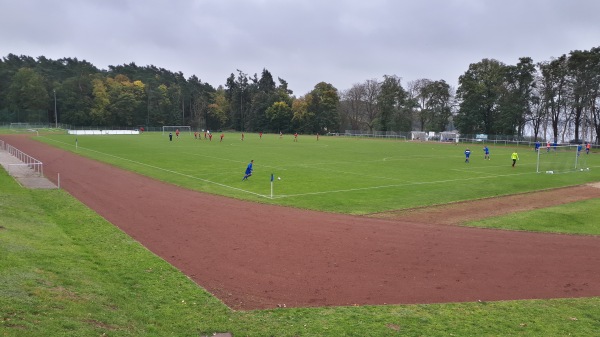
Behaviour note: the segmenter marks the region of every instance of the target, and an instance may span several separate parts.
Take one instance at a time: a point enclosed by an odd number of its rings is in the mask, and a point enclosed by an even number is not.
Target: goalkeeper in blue
[[[253,167],[253,160],[251,160],[249,164],[247,166],[244,177],[243,177],[242,181],[246,180],[252,175]]]

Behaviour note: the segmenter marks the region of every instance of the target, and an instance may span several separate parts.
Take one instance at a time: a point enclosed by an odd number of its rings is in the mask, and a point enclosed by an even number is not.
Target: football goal
[[[548,148],[541,147],[538,151],[537,156],[537,173],[563,173],[588,169],[585,153],[582,145],[565,145],[563,146],[552,146]]]
[[[422,131],[411,131],[411,140],[417,140],[424,141],[428,140],[427,133]]]
[[[458,134],[454,132],[441,132],[440,135],[440,142],[458,142]]]
[[[29,129],[31,128],[29,123],[10,123],[10,129]]]
[[[175,132],[178,130],[181,132],[188,132],[189,134],[193,133],[191,131],[191,126],[163,126],[162,129],[162,133],[163,135],[170,132]]]

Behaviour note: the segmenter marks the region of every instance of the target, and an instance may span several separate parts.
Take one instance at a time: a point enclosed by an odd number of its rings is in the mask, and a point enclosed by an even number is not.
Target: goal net
[[[191,126],[164,126],[163,125],[162,130],[163,135],[170,132],[174,133],[175,132],[178,130],[181,132],[188,132],[189,134],[193,133],[191,131]]]
[[[538,151],[537,156],[537,172],[548,173],[552,174],[555,173],[563,173],[589,169],[587,168],[587,160],[583,146],[579,145],[568,145],[564,146],[552,146],[548,148],[541,147]]]
[[[10,123],[10,129],[29,129],[31,128],[29,123]]]
[[[454,132],[441,132],[440,135],[440,142],[458,142],[458,134]]]
[[[411,131],[411,140],[415,140],[426,141],[427,139],[427,133],[422,131]]]

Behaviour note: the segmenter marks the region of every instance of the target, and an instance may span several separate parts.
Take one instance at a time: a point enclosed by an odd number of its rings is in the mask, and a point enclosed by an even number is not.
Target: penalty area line
[[[483,179],[524,175],[533,174],[531,173],[518,173],[514,174],[496,175],[478,177],[472,177],[460,179],[443,180],[426,182],[417,182],[400,184],[386,185],[358,188],[350,189],[336,190],[313,192],[296,194],[282,195],[275,196],[272,198],[283,198],[304,196],[325,194],[334,193],[349,192],[390,188],[409,186],[423,185],[443,183],[460,181],[464,181],[478,179]]]

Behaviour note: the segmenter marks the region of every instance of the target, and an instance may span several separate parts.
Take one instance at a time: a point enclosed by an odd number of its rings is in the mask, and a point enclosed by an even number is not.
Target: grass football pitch
[[[61,190],[24,190],[4,172],[0,173],[0,336],[201,336],[228,331],[237,336],[592,336],[597,334],[599,323],[599,298],[591,298],[409,305],[397,305],[315,308],[290,308],[244,312],[230,310],[179,272]],[[535,155],[530,148],[517,148],[520,159],[515,169],[510,168],[510,155],[516,148],[491,145],[491,161],[484,161],[480,144],[456,145],[322,137],[318,142],[313,137],[301,136],[298,143],[266,134],[260,142],[257,135],[247,135],[243,145],[235,134],[227,134],[223,143],[181,139],[171,142],[159,133],[136,136],[83,136],[51,135],[39,139],[63,148],[189,188],[251,200],[350,213],[361,213],[439,203],[598,181],[598,160],[595,153],[585,158],[589,171],[560,174],[535,174]],[[508,223],[523,226],[535,220],[547,224],[561,215],[568,216],[571,223],[577,214],[579,224],[597,228],[597,216],[588,210],[598,208],[598,200],[547,209],[549,213],[530,212],[497,225],[502,228]],[[240,182],[249,159],[256,162],[255,175],[247,182]],[[274,198],[270,197],[270,172],[283,179],[274,181]],[[463,152],[468,145],[473,153],[470,164],[465,164]]]
[[[167,136],[157,132],[138,135],[91,136],[51,135],[40,137],[41,141],[102,161],[191,189],[253,201],[340,213],[361,214],[461,201],[579,184],[600,180],[600,159],[597,154],[581,155],[580,166],[591,169],[557,174],[536,173],[538,157],[532,147],[488,144],[491,160],[484,160],[483,144],[412,142],[362,138],[299,136],[296,143],[291,135],[264,134],[261,139],[258,134],[246,134],[242,142],[240,133],[225,133],[222,143],[217,134],[211,141],[195,139],[193,135],[184,133],[170,141]],[[242,181],[245,169],[250,160],[254,160],[254,175],[247,181]],[[574,157],[566,156],[563,163],[553,163],[557,168],[570,165]],[[511,166],[511,154],[518,151],[519,159],[515,168]],[[464,150],[471,149],[470,163],[465,163]],[[272,173],[275,179],[271,184]]]

